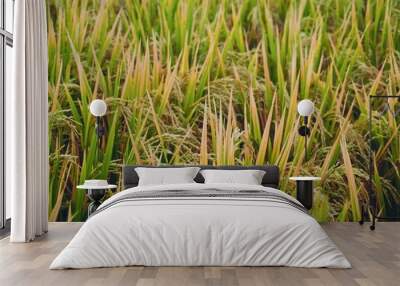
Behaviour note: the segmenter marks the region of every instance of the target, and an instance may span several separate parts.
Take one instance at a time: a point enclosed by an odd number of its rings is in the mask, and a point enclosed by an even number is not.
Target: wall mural
[[[49,219],[77,221],[85,219],[87,203],[84,192],[75,188],[86,179],[103,177],[120,185],[120,166],[127,163],[154,164],[277,164],[282,171],[281,189],[293,195],[295,186],[288,176],[309,174],[323,177],[316,187],[313,215],[320,221],[359,220],[362,201],[367,199],[368,163],[368,99],[370,95],[381,94],[399,95],[400,79],[400,2],[383,0],[292,0],[225,0],[106,0],[48,0],[50,163]],[[385,142],[398,132],[398,125],[389,112],[379,116],[378,111],[374,115],[379,121],[380,137],[377,143],[390,162],[386,168],[397,168],[399,164],[399,136],[394,136],[396,143],[387,148]],[[296,107],[299,99],[312,99],[316,107],[308,148],[308,160],[304,161],[304,139],[297,134],[299,123]],[[97,97],[107,101],[106,132],[98,155],[95,119],[89,112],[89,103]],[[387,204],[399,199],[399,191],[384,178],[378,180],[383,188],[377,197],[384,211]],[[390,173],[400,176],[398,171]]]

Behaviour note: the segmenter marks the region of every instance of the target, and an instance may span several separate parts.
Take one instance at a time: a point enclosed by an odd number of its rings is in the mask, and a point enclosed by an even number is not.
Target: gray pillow
[[[261,170],[222,170],[207,169],[200,171],[205,180],[205,184],[216,183],[227,183],[240,184],[257,185],[261,185],[264,176],[266,172]]]
[[[201,168],[197,167],[193,167],[171,168],[154,168],[138,167],[134,169],[138,175],[139,179],[138,185],[141,186],[155,185],[176,184],[195,183],[194,179]]]

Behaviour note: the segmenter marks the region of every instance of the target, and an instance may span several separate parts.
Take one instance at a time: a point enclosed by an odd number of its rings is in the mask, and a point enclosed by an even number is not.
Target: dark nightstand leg
[[[101,205],[101,200],[104,198],[106,191],[105,189],[89,189],[87,193],[89,198],[91,201],[91,202],[88,207],[88,217],[93,213],[95,212],[97,208]]]
[[[364,224],[364,211],[365,213],[364,209],[364,205],[362,201],[361,206],[361,217],[359,221],[359,224],[362,225]]]
[[[305,208],[309,210],[312,208],[313,202],[313,182],[312,180],[308,181],[302,180],[298,180],[297,182],[296,180],[297,186],[297,200],[301,202],[304,206]]]

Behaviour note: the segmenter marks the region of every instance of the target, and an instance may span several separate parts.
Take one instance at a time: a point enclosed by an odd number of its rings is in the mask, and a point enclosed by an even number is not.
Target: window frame
[[[6,89],[5,85],[6,61],[6,50],[7,46],[13,48],[13,34],[6,30],[6,17],[5,13],[6,7],[6,0],[0,0],[0,10],[1,14],[0,29],[0,236],[6,232],[8,232],[10,227],[10,221],[6,217],[6,205],[5,172],[5,112],[5,95]],[[15,0],[11,0],[14,6],[15,8]],[[15,15],[11,16],[14,18]]]

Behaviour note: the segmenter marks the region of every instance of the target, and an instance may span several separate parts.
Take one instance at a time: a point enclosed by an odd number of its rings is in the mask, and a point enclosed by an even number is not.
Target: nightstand
[[[310,210],[312,208],[313,202],[313,182],[321,179],[320,177],[304,176],[300,176],[298,177],[290,177],[289,179],[296,182],[297,189],[296,193],[296,197],[298,201],[302,203],[306,209]]]
[[[93,213],[95,212],[97,208],[101,205],[103,199],[108,189],[116,189],[117,187],[116,185],[108,184],[106,180],[86,180],[84,184],[85,185],[81,185],[77,186],[77,189],[82,189],[86,190],[87,197],[89,198],[91,202],[88,207],[88,217]]]

